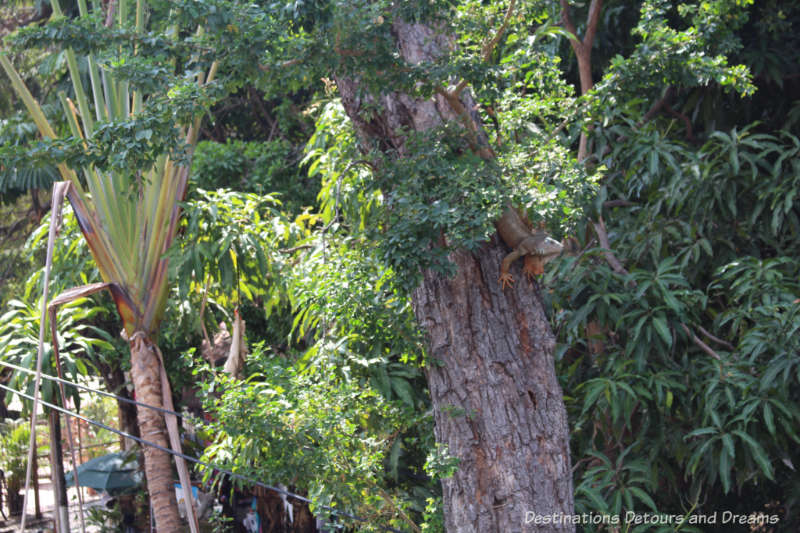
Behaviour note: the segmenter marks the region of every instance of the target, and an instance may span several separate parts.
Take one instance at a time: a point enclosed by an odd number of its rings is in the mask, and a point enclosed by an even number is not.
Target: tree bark
[[[181,523],[176,502],[171,458],[169,453],[149,446],[144,446],[145,468],[147,483],[158,533],[182,532],[186,529]],[[160,377],[160,364],[152,341],[136,333],[130,341],[131,355],[131,374],[138,401],[148,405],[162,407],[162,391]],[[157,444],[166,449],[170,449],[164,416],[158,411],[137,406],[137,413],[142,439]]]
[[[426,271],[422,282],[412,295],[413,307],[420,324],[427,332],[432,362],[426,370],[435,416],[437,441],[448,445],[450,454],[461,460],[455,476],[443,480],[445,525],[448,532],[574,531],[572,524],[533,525],[535,515],[572,515],[573,503],[567,420],[561,390],[556,378],[553,359],[554,340],[535,286],[522,282],[504,292],[498,283],[500,265],[507,250],[496,238],[473,253],[461,250],[450,255],[458,271],[451,279]],[[406,157],[404,129],[418,131],[433,128],[451,120],[465,121],[459,110],[475,110],[468,92],[439,91],[432,100],[420,100],[399,92],[366,96],[356,79],[337,77],[336,81],[346,111],[365,146],[377,145]],[[434,60],[448,50],[452,41],[426,25],[394,21],[393,30],[399,52],[408,63]],[[467,128],[464,135],[476,135]],[[524,279],[518,271],[514,278]]]
[[[570,515],[573,508],[567,417],[553,362],[554,338],[541,304],[538,287],[520,280],[513,289],[501,290],[499,282],[500,265],[506,250],[496,237],[475,253],[461,252],[450,255],[459,273],[451,280],[428,271],[412,296],[415,314],[428,335],[432,363],[426,369],[434,409],[437,441],[447,444],[451,454],[460,459],[459,469],[453,477],[443,480],[446,531],[489,531],[508,532],[533,530],[533,517],[537,515]],[[536,526],[536,531],[575,531],[571,525]],[[515,279],[523,280],[522,272],[516,272]]]

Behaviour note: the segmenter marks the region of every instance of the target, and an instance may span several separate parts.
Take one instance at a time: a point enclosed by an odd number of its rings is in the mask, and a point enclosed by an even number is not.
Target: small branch
[[[362,57],[367,53],[363,50],[347,49],[343,49],[336,47],[334,49],[336,53],[343,57]]]
[[[608,236],[602,216],[600,216],[597,222],[592,221],[592,225],[598,238],[600,245],[604,250],[603,254],[606,260],[613,270],[617,273],[627,275],[628,272],[612,252]]]
[[[588,107],[590,103],[587,99],[581,103],[581,105],[574,109],[574,113],[567,116],[550,134],[544,143],[547,144],[566,127],[574,117],[576,115]],[[575,102],[579,102],[580,99],[576,99]]]
[[[494,49],[502,37],[507,27],[516,4],[516,0],[511,0],[500,28],[497,31],[493,38],[485,43],[482,48],[482,57],[484,62],[488,62]]]
[[[653,103],[653,104],[647,112],[637,124],[637,127],[640,127],[651,120],[661,109],[668,105],[669,102],[674,94],[675,90],[672,86],[668,86],[660,99]]]
[[[401,517],[412,529],[416,533],[422,533],[421,529],[405,512],[405,511],[396,504],[391,496],[382,488],[375,483],[374,482],[374,487],[377,489],[381,496]]]
[[[467,87],[468,83],[465,79],[462,79],[456,86],[451,93],[454,97],[458,98],[463,90]]]
[[[494,49],[499,42],[507,28],[510,19],[516,4],[516,0],[511,0],[500,28],[497,31],[495,35],[491,40],[487,40],[482,46],[481,57],[484,62],[488,62]],[[463,78],[449,94],[456,98],[458,98],[464,89],[468,86],[468,82]]]
[[[208,289],[209,282],[211,277],[207,274],[204,286],[203,295],[201,306],[199,313],[199,318],[204,338],[210,349],[213,346],[210,338],[208,334],[207,329],[204,322],[204,313],[207,301]]]
[[[581,251],[576,256],[571,268],[569,272],[571,274],[577,266],[586,252],[588,250],[593,247],[596,242],[593,236],[587,243]]]
[[[683,121],[686,131],[686,138],[688,141],[693,143],[696,140],[694,136],[691,121],[687,115],[674,109],[670,106],[665,106],[667,111],[673,116]]]
[[[685,324],[681,323],[681,327],[697,346],[701,348],[705,352],[716,360],[721,361],[721,357],[717,353],[694,334]]]
[[[690,142],[695,142],[691,120],[685,114],[675,110],[668,104],[675,94],[675,88],[669,85],[665,90],[661,98],[652,104],[650,108],[636,125],[637,128],[640,128],[655,117],[657,114],[663,110],[667,112],[671,115],[683,121],[686,131],[686,139]],[[619,142],[627,140],[627,136],[621,135],[616,139]]]
[[[735,347],[730,343],[726,341],[715,336],[706,330],[701,326],[698,325],[697,327],[702,334],[711,340],[725,347],[734,352]]]
[[[27,216],[26,216],[14,222],[8,226],[0,226],[0,232],[10,236],[22,227],[24,227],[31,219]]]
[[[305,249],[310,249],[314,247],[313,245],[305,244],[304,245],[294,246],[296,247],[282,249],[278,249],[279,254],[280,253],[289,254],[294,252],[297,251]]]

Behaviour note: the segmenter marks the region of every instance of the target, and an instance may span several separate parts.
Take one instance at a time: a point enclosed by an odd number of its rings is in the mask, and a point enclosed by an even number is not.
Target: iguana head
[[[563,249],[563,245],[543,232],[537,232],[536,237],[537,237],[536,254],[537,256],[541,256],[543,260],[543,264],[548,262],[553,259],[561,253]]]
[[[523,270],[530,281],[536,276],[544,274],[544,265],[562,253],[563,247],[559,242],[548,236],[544,231],[540,231],[535,234],[536,241],[536,245],[533,252],[525,256]]]

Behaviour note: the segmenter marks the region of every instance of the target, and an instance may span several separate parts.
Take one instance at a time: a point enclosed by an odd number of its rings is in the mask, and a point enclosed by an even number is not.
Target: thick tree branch
[[[583,40],[579,40],[576,27],[571,17],[567,0],[560,0],[562,11],[562,24],[574,37],[570,37],[570,43],[576,55],[578,66],[581,91],[581,95],[587,94],[593,86],[593,82],[591,70],[591,51],[598,24],[600,12],[602,11],[602,0],[592,0],[589,9],[586,31]],[[588,153],[588,141],[586,132],[582,131],[579,142],[578,160],[583,161]]]
[[[493,159],[495,155],[492,149],[484,143],[480,143],[480,131],[478,126],[471,117],[469,112],[455,93],[438,86],[436,93],[441,95],[447,102],[462,122],[469,133],[469,143],[474,152],[484,159]]]
[[[586,32],[584,36],[583,43],[584,48],[591,50],[596,32],[600,14],[602,10],[602,0],[592,0],[589,9]]]
[[[570,39],[573,49],[574,50],[582,44],[577,37],[577,30],[571,18],[568,1],[566,0],[560,0],[560,2],[562,9],[561,17],[564,28],[575,37]]]
[[[683,121],[686,132],[686,140],[693,143],[696,140],[693,134],[693,129],[690,118],[685,114],[674,109],[670,105],[665,106],[668,113],[677,118]]]

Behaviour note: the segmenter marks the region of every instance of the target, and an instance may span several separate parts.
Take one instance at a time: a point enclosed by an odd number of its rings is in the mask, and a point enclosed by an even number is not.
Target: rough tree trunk
[[[431,362],[426,371],[434,408],[437,441],[448,445],[450,453],[461,460],[457,474],[443,481],[447,531],[508,532],[534,530],[534,515],[571,514],[573,506],[567,418],[553,363],[554,338],[540,302],[538,287],[520,280],[513,289],[501,290],[498,281],[501,261],[506,251],[496,237],[474,254],[463,252],[452,254],[451,259],[458,267],[458,274],[450,280],[429,271],[413,295],[414,313],[428,334]],[[535,531],[572,531],[570,525],[546,527],[537,524]],[[524,280],[522,272],[514,272],[515,279]]]
[[[474,253],[463,251],[450,255],[458,274],[449,279],[429,271],[413,294],[413,305],[417,318],[428,335],[432,363],[426,371],[434,408],[437,440],[448,445],[450,453],[461,460],[457,474],[443,481],[445,525],[448,532],[460,532],[575,531],[570,524],[542,525],[532,523],[535,515],[570,515],[573,511],[572,489],[567,420],[561,390],[555,375],[553,356],[554,339],[541,304],[537,287],[525,281],[516,264],[516,286],[503,292],[498,283],[500,263],[507,250],[496,238]],[[441,93],[429,100],[418,100],[401,93],[365,95],[356,78],[336,77],[345,110],[365,144],[383,146],[405,156],[403,129],[419,131],[440,125],[444,120],[462,120]],[[408,63],[437,59],[453,42],[425,25],[394,21],[393,30],[399,52]],[[476,108],[466,91],[460,95],[462,108],[471,111]]]
[[[185,530],[180,520],[175,497],[172,465],[169,453],[144,445],[145,468],[147,483],[158,533],[180,532]],[[151,341],[138,333],[130,340],[131,356],[131,374],[138,401],[148,405],[162,406],[162,392],[160,378],[160,363]],[[137,407],[137,412],[141,437],[145,440],[159,445],[166,449],[170,448],[166,426],[163,415],[155,410]]]

